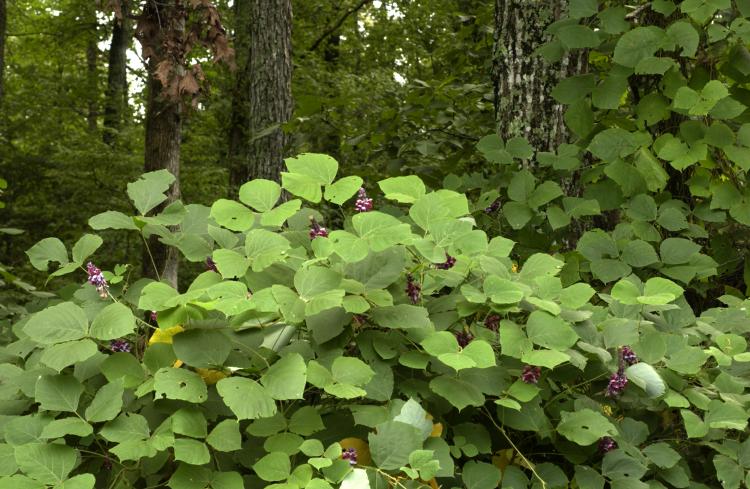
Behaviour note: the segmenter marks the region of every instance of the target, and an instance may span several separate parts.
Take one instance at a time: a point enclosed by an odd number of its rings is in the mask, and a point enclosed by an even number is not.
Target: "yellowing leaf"
[[[174,336],[184,331],[184,327],[177,325],[166,329],[158,329],[154,332],[149,340],[148,344],[151,345],[158,343],[172,344]]]

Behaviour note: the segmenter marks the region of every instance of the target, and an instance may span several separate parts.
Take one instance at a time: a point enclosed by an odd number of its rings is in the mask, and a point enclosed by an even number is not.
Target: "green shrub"
[[[561,272],[566,263],[557,256],[537,253],[518,264],[510,258],[515,243],[476,228],[475,215],[483,215],[483,206],[452,190],[429,190],[417,176],[390,178],[367,187],[375,208],[359,192],[363,180],[353,175],[336,180],[338,163],[325,155],[305,154],[288,160],[282,186],[293,198],[281,202],[282,187],[261,179],[243,185],[238,202],[219,198],[211,207],[173,203],[157,215],[148,214],[163,201],[171,176],[163,172],[148,173],[127,187],[138,216],[105,211],[89,220],[93,229],[129,229],[177,247],[189,262],[209,264],[185,291],[145,278],[130,283],[125,265],[101,273],[92,262],[102,238],[84,235],[70,251],[55,237],[43,240],[27,252],[36,268],[59,265],[52,277],[73,273],[82,285],[67,287],[37,311],[12,326],[17,340],[3,349],[0,488],[145,488],[169,486],[173,489],[421,487],[426,485],[478,489],[535,487],[626,488],[668,487],[739,487],[750,464],[747,436],[748,302],[724,296],[725,305],[695,316],[683,297],[683,287],[666,278],[629,275],[600,290]],[[324,203],[334,220],[307,206]]]

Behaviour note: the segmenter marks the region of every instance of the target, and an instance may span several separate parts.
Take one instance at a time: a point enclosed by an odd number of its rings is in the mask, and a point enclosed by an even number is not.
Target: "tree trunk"
[[[552,0],[548,2],[540,2],[533,0],[495,0],[495,25],[494,32],[495,44],[493,64],[493,80],[495,100],[495,117],[498,135],[504,139],[519,136],[526,137],[531,145],[538,151],[553,151],[559,144],[567,141],[568,133],[563,119],[564,108],[551,97],[550,92],[560,79],[583,70],[585,58],[580,52],[564,57],[559,63],[549,64],[541,56],[533,54],[535,50],[548,40],[543,31],[560,16],[561,12],[566,6],[566,0]]]
[[[97,98],[98,93],[97,72],[97,68],[98,50],[96,41],[93,37],[96,31],[95,29],[87,43],[86,55],[87,65],[87,86],[88,90],[87,97],[88,101],[87,108],[87,118],[88,128],[91,133],[97,130]]]
[[[232,128],[232,137],[243,139],[242,145],[236,142],[232,148],[230,138],[230,186],[235,189],[250,179],[263,178],[279,181],[283,163],[283,153],[285,138],[282,126],[291,118],[293,107],[291,88],[292,62],[291,53],[292,9],[291,0],[248,0],[248,19],[242,18],[241,22],[247,22],[247,26],[238,24],[238,36],[244,28],[248,34],[246,66],[239,69],[233,111],[242,111],[242,115],[232,116],[232,121],[242,125],[242,130]]]
[[[0,0],[0,108],[3,104],[4,92],[4,87],[5,51],[6,25],[7,23],[6,0]]]
[[[157,211],[172,202],[180,198],[180,150],[182,119],[181,101],[177,98],[171,98],[164,94],[162,84],[155,74],[162,57],[161,49],[157,49],[148,59],[147,100],[145,120],[145,164],[143,169],[147,172],[164,169],[172,173],[176,179],[169,190],[167,200]],[[156,236],[150,236],[148,250],[144,250],[143,271],[145,276],[153,277],[157,276],[176,287],[178,274],[178,251],[173,247],[168,247],[159,242]],[[144,8],[144,15],[156,15],[155,21],[169,14],[168,8],[162,4],[157,8]],[[147,256],[150,249],[151,256]],[[152,256],[154,265],[151,261]]]
[[[228,162],[230,173],[230,197],[236,197],[238,188],[244,181],[244,171],[247,161],[249,139],[248,135],[249,129],[250,105],[249,101],[251,76],[249,59],[250,53],[250,1],[234,1],[235,23],[234,43],[236,68],[232,99],[228,144]]]
[[[123,1],[121,4],[122,14],[121,18],[114,16],[112,38],[109,52],[107,85],[103,123],[104,127],[103,141],[108,144],[113,145],[121,128],[128,105],[127,64],[127,50],[130,45],[132,33],[127,2]]]

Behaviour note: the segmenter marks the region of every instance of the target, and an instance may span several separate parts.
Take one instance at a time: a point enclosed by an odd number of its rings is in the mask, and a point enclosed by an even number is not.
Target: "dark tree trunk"
[[[560,79],[585,70],[584,57],[581,53],[575,53],[554,64],[548,63],[540,56],[533,54],[535,50],[548,40],[543,31],[557,19],[566,7],[566,0],[551,0],[547,3],[534,0],[495,0],[495,50],[493,62],[493,82],[495,94],[495,117],[498,133],[504,140],[518,135],[525,137],[537,151],[553,151],[556,146],[568,140],[568,133],[563,119],[564,109],[551,97],[550,92]]]
[[[4,80],[5,58],[5,49],[6,27],[7,21],[6,4],[6,0],[0,0],[0,107],[2,107],[4,92]]]
[[[128,100],[127,69],[127,50],[130,45],[132,33],[127,2],[121,2],[122,17],[114,16],[112,36],[108,61],[108,74],[103,123],[104,127],[103,138],[104,142],[111,145],[115,143],[123,122],[127,108]]]
[[[145,164],[143,169],[147,172],[165,169],[174,175],[176,179],[169,190],[166,205],[180,198],[180,150],[182,119],[181,101],[176,98],[171,98],[164,94],[162,84],[155,74],[163,53],[158,50],[148,59],[147,100],[145,122]],[[153,277],[157,276],[176,287],[178,274],[178,252],[175,248],[164,246],[153,235],[149,241],[149,248],[157,270],[154,270],[147,249],[144,253],[143,270],[145,276]],[[159,8],[146,8],[143,15],[153,15],[163,18],[170,13],[163,3]]]
[[[86,52],[87,68],[87,86],[88,90],[87,97],[88,101],[87,112],[87,121],[89,131],[94,132],[97,128],[97,104],[98,94],[97,71],[98,50],[94,36],[92,32],[92,38],[88,40]]]
[[[291,88],[292,62],[291,57],[292,9],[290,0],[247,0],[248,6],[247,18],[240,17],[247,25],[238,25],[238,38],[242,29],[248,33],[247,52],[244,66],[239,66],[233,111],[243,111],[231,120],[242,125],[242,130],[232,128],[230,139],[230,186],[235,189],[248,180],[256,178],[264,178],[278,181],[283,167],[283,153],[285,138],[282,126],[291,118],[293,107]],[[236,138],[243,140],[240,145]]]
[[[250,101],[249,103],[250,90],[249,86],[251,78],[249,58],[250,54],[250,1],[234,1],[235,25],[234,41],[236,69],[231,108],[228,145],[228,162],[230,173],[230,196],[235,197],[239,187],[244,181],[244,169],[247,163],[249,139]]]

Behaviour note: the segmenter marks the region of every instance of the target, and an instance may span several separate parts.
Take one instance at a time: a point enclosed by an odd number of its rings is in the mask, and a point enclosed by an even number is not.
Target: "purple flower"
[[[451,268],[455,265],[456,261],[455,257],[453,257],[446,253],[445,255],[446,259],[445,263],[438,264],[437,263],[436,268],[444,270],[450,269]]]
[[[355,209],[359,212],[367,212],[373,209],[373,200],[367,197],[365,189],[361,187],[358,192],[358,198],[355,203]]]
[[[205,265],[207,271],[219,272],[218,271],[216,264],[213,259],[210,256],[206,258]]]
[[[314,239],[317,237],[328,237],[328,232],[326,228],[319,225],[314,217],[310,217],[311,225],[310,229],[309,234],[310,239]]]
[[[108,286],[107,282],[102,273],[100,269],[95,266],[92,262],[88,262],[87,264],[88,282],[96,287],[97,291],[102,298],[106,298],[108,294]]]
[[[348,460],[350,465],[352,465],[352,466],[357,464],[357,453],[356,449],[352,448],[346,448],[348,449],[344,449],[341,456],[343,460]]]
[[[598,444],[599,451],[604,454],[617,448],[618,448],[617,444],[613,438],[606,436],[601,438]]]
[[[465,331],[456,332],[455,335],[458,343],[461,348],[465,348],[475,337],[470,333]]]
[[[490,214],[495,213],[500,207],[501,200],[499,196],[487,207],[484,209],[485,213]]]
[[[407,286],[405,291],[410,300],[412,304],[416,304],[420,301],[421,288],[420,284],[414,281],[414,277],[409,273],[407,276]]]
[[[528,384],[537,384],[539,380],[541,373],[541,368],[537,366],[526,365],[524,368],[520,377],[522,381]]]
[[[619,396],[627,385],[629,381],[623,371],[619,371],[611,376],[609,383],[607,387],[605,395],[608,397],[615,397]]]
[[[150,320],[155,323],[157,320],[158,316],[157,311],[151,311],[150,314]]]
[[[130,342],[120,339],[110,341],[110,349],[114,352],[123,352],[128,353],[131,351],[131,347]]]
[[[495,314],[491,314],[485,319],[484,324],[487,328],[495,332],[497,332],[499,328],[500,316]]]
[[[638,363],[638,359],[636,355],[632,349],[628,346],[623,346],[620,351],[622,362],[628,365],[632,365]]]

